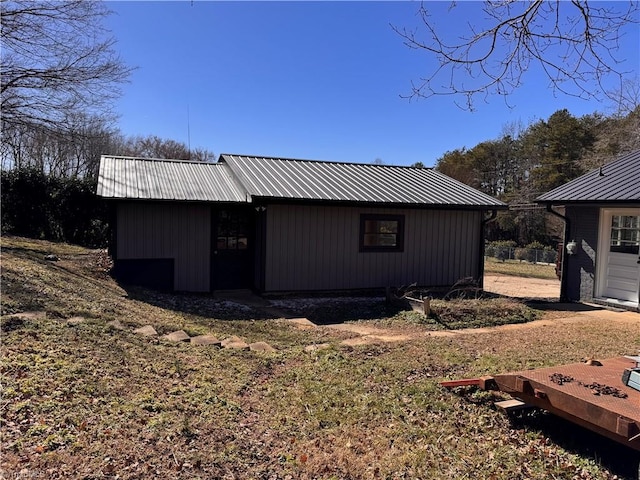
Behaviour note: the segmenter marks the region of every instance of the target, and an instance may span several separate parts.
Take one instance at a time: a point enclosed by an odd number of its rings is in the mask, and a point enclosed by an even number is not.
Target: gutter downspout
[[[570,236],[570,220],[565,216],[552,209],[552,204],[548,203],[546,206],[546,211],[551,214],[563,220],[565,226],[563,236],[562,261],[560,292],[560,301],[565,302],[569,301],[567,295],[568,265],[567,265],[569,257],[566,253],[566,241]]]
[[[480,245],[479,253],[480,251],[478,270],[478,278],[479,286],[483,291],[484,287],[484,277],[485,243],[485,227],[488,222],[496,218],[497,214],[497,210],[493,209],[495,210],[491,210],[491,215],[487,218],[483,219],[481,223],[480,241]]]

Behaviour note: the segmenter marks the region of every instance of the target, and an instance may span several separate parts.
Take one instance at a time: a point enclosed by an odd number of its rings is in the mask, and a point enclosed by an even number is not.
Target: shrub
[[[33,167],[0,172],[0,181],[2,212],[1,216],[3,233],[54,241],[63,241],[89,247],[105,246],[108,239],[108,214],[106,206],[95,194],[95,181],[88,179],[64,178],[49,176]]]
[[[492,256],[503,261],[509,258],[510,249],[514,248],[517,245],[515,241],[507,240],[498,241],[490,242],[486,247],[486,256]]]

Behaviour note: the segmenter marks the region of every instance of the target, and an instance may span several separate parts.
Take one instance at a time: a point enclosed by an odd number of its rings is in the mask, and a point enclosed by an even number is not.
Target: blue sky
[[[393,2],[267,2],[182,0],[151,2],[116,1],[107,3],[114,13],[106,22],[117,41],[117,49],[125,62],[137,68],[116,107],[120,115],[119,128],[127,135],[154,135],[183,142],[215,152],[366,163],[380,159],[388,165],[407,165],[420,161],[430,167],[447,151],[500,137],[505,124],[543,119],[564,107],[577,116],[595,112],[606,112],[610,105],[553,94],[543,76],[533,66],[524,78],[524,86],[508,100],[513,107],[509,108],[502,97],[489,97],[489,104],[479,100],[473,113],[456,107],[453,96],[409,101],[401,96],[409,94],[412,81],[427,73],[435,61],[424,52],[408,49],[389,24],[410,28],[421,25],[416,13],[421,4],[415,1]],[[461,19],[478,17],[480,2],[460,2],[456,16],[448,12],[449,2],[426,2],[437,17],[439,29],[458,30],[465,26]],[[640,73],[640,30],[637,25],[624,37],[620,57],[626,60],[625,68]]]

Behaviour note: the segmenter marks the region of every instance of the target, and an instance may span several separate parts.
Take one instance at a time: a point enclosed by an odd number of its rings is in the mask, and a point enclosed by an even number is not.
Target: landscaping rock
[[[184,331],[182,330],[178,330],[180,331],[175,331],[170,333],[163,336],[162,335],[162,339],[174,342],[185,342],[190,340],[190,336]]]
[[[47,317],[47,313],[44,311],[30,311],[28,312],[24,312],[16,313],[8,315],[7,316],[18,318],[25,320],[26,320],[33,319],[31,320],[40,319],[44,319]]]
[[[252,351],[270,353],[276,352],[277,350],[267,343],[265,342],[254,342],[256,343],[249,344],[249,349]]]
[[[118,320],[114,320],[107,323],[107,326],[120,330],[124,330],[125,328],[125,326]]]
[[[195,345],[210,346],[221,347],[221,341],[212,335],[198,335],[200,336],[195,336],[190,339],[191,344]]]
[[[79,316],[75,316],[68,319],[67,320],[67,324],[71,325],[75,325],[79,324],[84,323],[86,322],[86,318]]]
[[[228,337],[221,342],[222,347],[226,347],[227,344],[230,343],[244,342],[245,341],[241,338],[237,336],[233,335],[233,336]]]
[[[236,349],[249,350],[249,346],[244,340],[239,337],[235,336],[231,336],[221,342],[221,347],[231,349]]]
[[[291,318],[285,319],[285,322],[293,324],[296,328],[303,330],[313,329],[317,327],[317,325],[312,322],[308,319],[303,317],[299,318]]]
[[[158,335],[157,331],[150,325],[145,325],[147,326],[144,326],[134,330],[134,333],[136,333],[146,337],[154,336]]]

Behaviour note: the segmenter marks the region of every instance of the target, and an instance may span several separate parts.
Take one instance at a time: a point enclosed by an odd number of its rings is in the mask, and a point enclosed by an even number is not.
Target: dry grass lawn
[[[347,347],[339,343],[346,335],[323,327],[305,330],[271,318],[265,312],[204,296],[155,294],[142,290],[125,290],[107,275],[105,253],[26,239],[2,238],[2,353],[1,478],[68,479],[246,479],[448,479],[471,478],[502,479],[600,479],[631,478],[637,470],[638,454],[542,413],[509,419],[493,408],[494,393],[445,391],[439,381],[577,361],[590,355],[603,358],[637,351],[640,341],[640,322],[600,322],[594,317],[580,322],[451,337],[419,336],[413,341]],[[132,328],[152,324],[161,334],[182,328],[191,335],[209,333],[221,338],[236,334],[250,341],[267,341],[278,350],[271,354],[179,344],[136,336]],[[358,319],[423,331],[440,328],[401,313],[388,318]],[[11,314],[27,311],[46,311],[46,317],[17,317]],[[329,348],[308,352],[303,347],[328,342]],[[46,253],[56,253],[60,262],[44,261]],[[106,324],[117,319],[125,326],[124,331]],[[546,315],[517,306],[533,318]],[[65,319],[82,315],[84,322],[70,323]]]
[[[529,263],[525,261],[511,260],[501,261],[492,257],[485,257],[485,273],[491,273],[534,278],[550,279],[557,280],[557,276],[555,272],[555,265]]]

